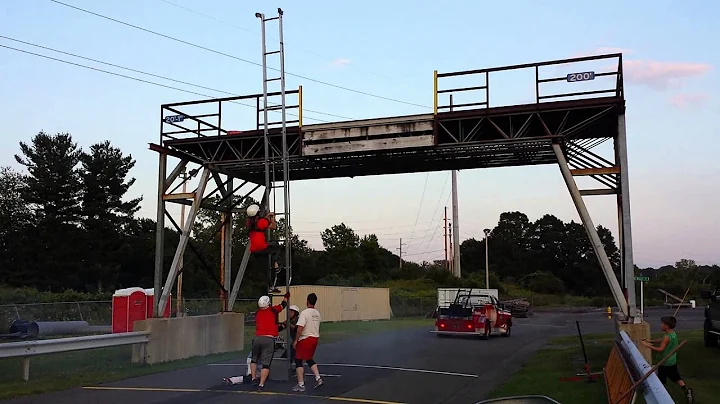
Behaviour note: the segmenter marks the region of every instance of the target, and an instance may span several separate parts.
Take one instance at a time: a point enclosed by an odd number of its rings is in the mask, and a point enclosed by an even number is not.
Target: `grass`
[[[254,327],[245,327],[245,351],[211,355],[166,363],[151,365],[131,364],[132,347],[128,346],[115,347],[37,356],[31,359],[30,370],[30,382],[22,381],[22,359],[18,358],[0,360],[0,400],[26,395],[42,393],[114,381],[156,373],[231,360],[245,357],[254,333]],[[321,328],[323,343],[332,342],[353,337],[387,331],[431,325],[431,320],[411,318],[374,321],[363,321],[339,323],[323,323]]]
[[[607,397],[604,382],[602,378],[593,383],[560,381],[560,377],[569,377],[582,372],[583,364],[582,352],[577,337],[564,337],[551,340],[546,348],[535,354],[510,380],[490,394],[492,398],[516,395],[537,394],[546,395],[562,403],[607,404]],[[693,388],[697,404],[714,403],[720,395],[720,369],[716,366],[720,361],[720,349],[712,349],[703,347],[702,331],[677,332],[680,340],[687,339],[687,343],[678,353],[679,370],[687,385]],[[614,335],[608,334],[594,334],[584,336],[589,363],[593,372],[601,371],[607,360]],[[667,387],[674,400],[679,403],[685,402],[681,388],[669,383]],[[661,334],[653,334],[653,338],[660,338]],[[644,402],[640,394],[637,403]],[[655,355],[654,363],[661,359]]]

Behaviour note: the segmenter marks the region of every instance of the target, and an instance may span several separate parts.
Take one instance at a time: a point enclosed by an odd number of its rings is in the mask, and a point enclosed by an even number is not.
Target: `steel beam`
[[[620,193],[619,198],[621,202],[621,207],[620,215],[622,219],[621,224],[620,233],[622,233],[621,243],[622,259],[622,266],[624,269],[624,274],[625,284],[627,288],[627,295],[629,316],[635,318],[637,314],[636,309],[636,296],[634,276],[634,264],[632,244],[632,238],[629,191],[628,161],[627,150],[625,115],[623,114],[618,117],[618,135],[616,141],[616,152],[620,169]]]
[[[245,274],[251,253],[249,243],[248,244],[245,249],[237,274],[235,278],[230,296],[228,300],[228,311],[232,311],[241,285]]]
[[[222,242],[223,246],[223,259],[224,265],[222,269],[223,270],[224,284],[223,286],[226,291],[231,289],[232,285],[232,262],[233,240],[233,231],[234,227],[232,205],[234,203],[232,196],[228,198],[226,203],[228,211],[224,213],[227,220],[224,225],[223,238]],[[232,177],[228,181],[225,193],[231,193],[234,191]],[[224,293],[223,298],[224,299],[223,306],[224,310],[228,311],[228,295]]]
[[[568,166],[566,159],[559,144],[553,142],[552,146],[557,157],[559,166],[567,187],[582,221],[590,240],[591,244],[605,276],[617,305],[627,317],[628,313],[627,302],[611,264],[601,241],[573,177]]]
[[[166,188],[167,153],[159,153],[158,186],[158,192],[156,226],[155,266],[154,271],[154,297],[159,296],[161,292],[163,271],[164,243],[165,227],[164,213],[166,204],[163,198]],[[154,308],[153,313],[154,317],[161,317],[163,312],[160,308],[165,306],[160,306],[157,297],[154,300]]]
[[[210,169],[205,167],[201,175],[200,180],[193,203],[190,209],[187,220],[181,234],[179,244],[176,250],[162,293],[158,304],[158,308],[164,308],[176,279],[179,269],[180,262],[189,241],[190,233],[202,201],[203,197],[210,174]]]
[[[165,179],[165,187],[164,191],[167,191],[175,180],[176,180],[186,167],[189,161],[183,158],[176,166],[167,179]]]

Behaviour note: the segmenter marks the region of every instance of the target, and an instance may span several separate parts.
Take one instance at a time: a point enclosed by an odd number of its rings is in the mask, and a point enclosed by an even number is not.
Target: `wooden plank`
[[[418,115],[413,115],[390,117],[368,119],[339,122],[335,122],[307,125],[303,125],[303,131],[315,131],[332,129],[362,127],[409,123],[411,122],[434,121],[434,114],[420,114]]]
[[[421,136],[387,139],[378,139],[351,141],[333,143],[310,145],[303,146],[303,156],[310,156],[369,151],[378,150],[384,150],[433,146],[434,142],[434,135],[425,135]]]
[[[588,196],[609,195],[614,195],[618,193],[617,189],[589,189],[587,190],[580,190],[580,194],[583,196]]]
[[[194,199],[195,195],[194,193],[175,193],[173,194],[167,194],[163,195],[163,200],[175,200],[190,199]]]
[[[303,130],[303,141],[308,142],[322,140],[359,138],[398,134],[424,132],[432,132],[433,128],[433,120],[426,121],[395,123],[379,124],[356,127],[347,127],[335,128],[313,131]]]
[[[572,176],[582,176],[612,174],[620,174],[620,167],[615,167],[592,168],[588,169],[570,169]]]

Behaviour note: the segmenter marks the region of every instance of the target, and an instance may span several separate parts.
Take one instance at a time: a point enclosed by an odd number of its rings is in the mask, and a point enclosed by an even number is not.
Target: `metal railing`
[[[626,354],[627,364],[638,378],[644,377],[651,371],[652,367],[645,359],[635,344],[625,331],[620,331],[620,340],[618,341],[620,346]],[[660,381],[656,374],[650,374],[639,386],[647,404],[674,404],[675,402]]]
[[[30,374],[30,357],[40,355],[90,349],[111,347],[127,345],[144,344],[149,341],[150,332],[129,332],[127,333],[107,334],[88,336],[17,342],[4,343],[0,344],[0,359],[23,357],[23,379],[28,382]]]
[[[553,99],[566,99],[592,95],[601,96],[613,96],[621,99],[624,95],[622,63],[622,53],[608,54],[556,60],[536,63],[531,63],[464,71],[441,73],[434,71],[434,114],[448,110],[456,110],[469,107],[477,108],[481,107],[490,108],[490,73],[528,69],[534,69],[535,77],[535,103],[539,104],[542,100]],[[541,94],[541,83],[564,82],[570,83],[587,82],[593,81],[597,77],[615,76],[615,83],[613,88],[605,88],[597,90],[547,94]],[[540,67],[566,65],[576,63],[597,61],[615,58],[617,65],[606,67],[614,70],[595,73],[597,72],[591,70],[570,72],[560,77],[541,78]],[[469,76],[469,79],[474,85],[445,89],[439,89],[439,79],[447,77],[457,77],[460,76]],[[452,104],[452,95],[479,90],[485,95],[475,102]],[[450,94],[451,104],[440,104],[439,94]]]
[[[263,94],[246,95],[226,97],[165,104],[161,105],[160,128],[160,141],[181,139],[191,137],[199,137],[241,134],[240,130],[228,130],[223,127],[223,104],[228,103],[254,108],[256,124],[254,130],[259,130],[264,123],[260,118],[263,111],[261,100]],[[290,115],[298,118],[285,123],[294,123],[301,127],[303,122],[302,103],[302,85],[296,90],[286,90],[285,95],[297,95],[297,102],[285,106],[286,109],[298,111],[286,113]],[[268,112],[280,113],[280,105],[276,102],[268,102]],[[267,123],[274,128],[281,124],[280,120]],[[280,92],[268,93],[269,98],[281,96]],[[242,130],[253,130],[246,128],[238,128]]]

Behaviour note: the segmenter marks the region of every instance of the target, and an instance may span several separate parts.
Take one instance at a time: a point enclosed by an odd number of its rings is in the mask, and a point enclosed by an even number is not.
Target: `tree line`
[[[40,132],[27,143],[21,142],[15,160],[24,168],[23,172],[4,166],[0,171],[0,253],[0,285],[34,287],[41,291],[59,292],[66,290],[107,293],[119,288],[135,286],[151,287],[154,271],[156,222],[137,216],[142,198],[127,199],[127,193],[136,181],[129,175],[136,161],[108,141],[91,145],[86,151],[80,148],[69,133],[49,134]],[[504,212],[489,236],[490,285],[502,289],[509,285],[536,293],[587,296],[610,296],[609,289],[583,226],[575,222],[566,223],[551,214],[532,222],[522,212]],[[292,235],[294,284],[346,285],[350,286],[418,284],[437,286],[483,287],[485,283],[485,240],[466,239],[460,245],[463,279],[455,279],[444,267],[444,262],[400,262],[400,257],[379,244],[375,234],[360,235],[343,222],[321,232],[323,251],[312,250],[297,234]],[[201,209],[193,229],[191,245],[184,257],[183,284],[186,297],[215,297],[219,292],[220,235],[216,231],[220,213]],[[673,294],[689,281],[687,269],[701,268],[704,282],[720,281],[720,267],[700,267],[685,259],[672,268],[680,271],[646,269],[635,272],[653,274],[653,281],[667,286]],[[262,292],[266,263],[250,260],[241,295],[250,296]],[[236,270],[248,239],[244,214],[237,214],[234,221],[233,257]],[[620,265],[620,254],[611,231],[598,225],[598,234],[616,273]],[[174,228],[165,228],[165,273],[167,273],[180,235]],[[256,201],[248,199],[240,204],[246,206]]]

